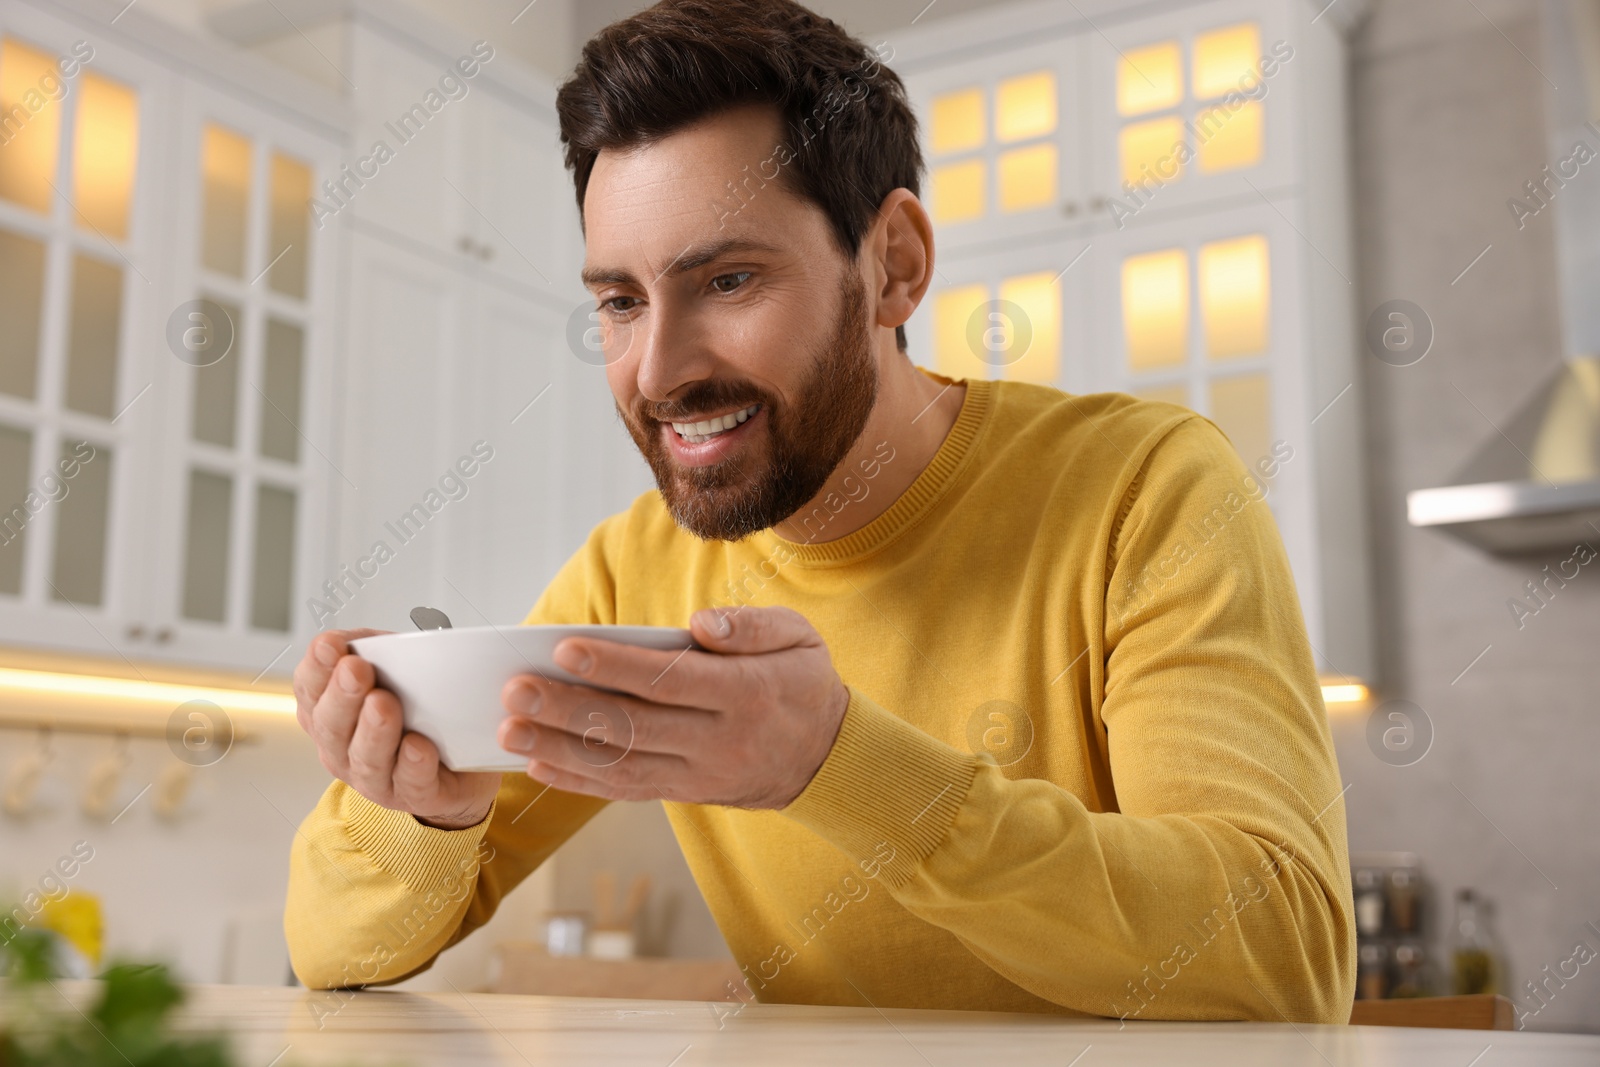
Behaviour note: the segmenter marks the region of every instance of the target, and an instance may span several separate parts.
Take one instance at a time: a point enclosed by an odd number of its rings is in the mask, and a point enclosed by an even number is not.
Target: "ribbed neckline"
[[[774,548],[781,547],[793,555],[798,564],[813,566],[837,566],[857,562],[884,547],[920,518],[943,494],[970,456],[973,444],[984,424],[992,405],[993,382],[983,379],[952,379],[923,370],[937,381],[966,386],[963,404],[951,429],[932,459],[914,481],[888,509],[864,527],[836,540],[814,543],[789,541],[770,529],[764,532]]]

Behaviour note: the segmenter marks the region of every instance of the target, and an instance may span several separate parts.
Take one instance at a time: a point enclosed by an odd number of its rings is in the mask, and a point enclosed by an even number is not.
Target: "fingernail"
[[[532,716],[536,714],[542,705],[542,695],[535,687],[524,685],[514,690],[509,701],[512,711],[525,716]]]
[[[359,693],[362,688],[362,684],[353,666],[347,665],[340,670],[340,686],[348,693],[352,694]]]
[[[715,613],[713,627],[715,633],[722,637],[728,637],[731,633],[731,615],[727,613]]]
[[[318,662],[325,667],[333,667],[339,659],[339,653],[329,642],[321,641],[316,641],[313,646],[313,653]]]
[[[592,656],[580,647],[575,649],[564,648],[559,658],[566,669],[573,673],[583,675],[588,674],[593,664]]]
[[[536,732],[532,723],[514,720],[507,726],[503,747],[508,751],[521,754],[530,753],[534,747]]]

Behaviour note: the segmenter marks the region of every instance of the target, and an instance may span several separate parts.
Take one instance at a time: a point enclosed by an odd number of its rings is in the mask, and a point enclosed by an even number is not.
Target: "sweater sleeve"
[[[608,803],[603,799],[550,789],[521,773],[506,773],[487,818],[474,827],[451,831],[426,826],[407,813],[383,808],[335,780],[297,831],[291,847],[285,926],[293,970],[306,987],[327,989],[393,983],[426,969],[440,953],[491,919],[501,899]],[[527,624],[615,622],[615,592],[610,564],[622,524],[614,518],[600,525],[545,590],[525,620]]]
[[[865,864],[873,864],[902,906],[951,933],[999,975],[1051,1002],[1091,1014],[1138,1019],[1238,1019],[1346,1023],[1354,990],[1355,938],[1340,779],[1310,649],[1287,559],[1258,482],[1211,423],[1195,417],[1174,427],[1150,449],[1109,522],[1101,636],[1078,669],[1107,737],[1116,811],[1091,811],[1079,797],[1047,780],[1008,777],[991,757],[970,755],[921,731],[854,689],[835,745],[814,779],[784,812]]]

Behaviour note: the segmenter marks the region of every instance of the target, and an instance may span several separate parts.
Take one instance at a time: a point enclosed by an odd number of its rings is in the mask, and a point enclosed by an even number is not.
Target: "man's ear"
[[[926,294],[933,275],[934,243],[931,220],[916,195],[904,188],[897,188],[884,199],[866,246],[872,258],[866,276],[873,279],[877,298],[875,325],[894,329],[907,322]]]

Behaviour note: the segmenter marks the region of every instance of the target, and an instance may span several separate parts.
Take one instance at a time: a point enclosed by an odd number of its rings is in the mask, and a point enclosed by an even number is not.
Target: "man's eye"
[[[618,296],[601,301],[601,309],[618,314],[627,314],[636,308],[638,302],[637,298],[630,296]]]
[[[712,281],[712,286],[720,292],[727,293],[732,292],[744,284],[751,275],[750,272],[737,272],[716,277]]]

